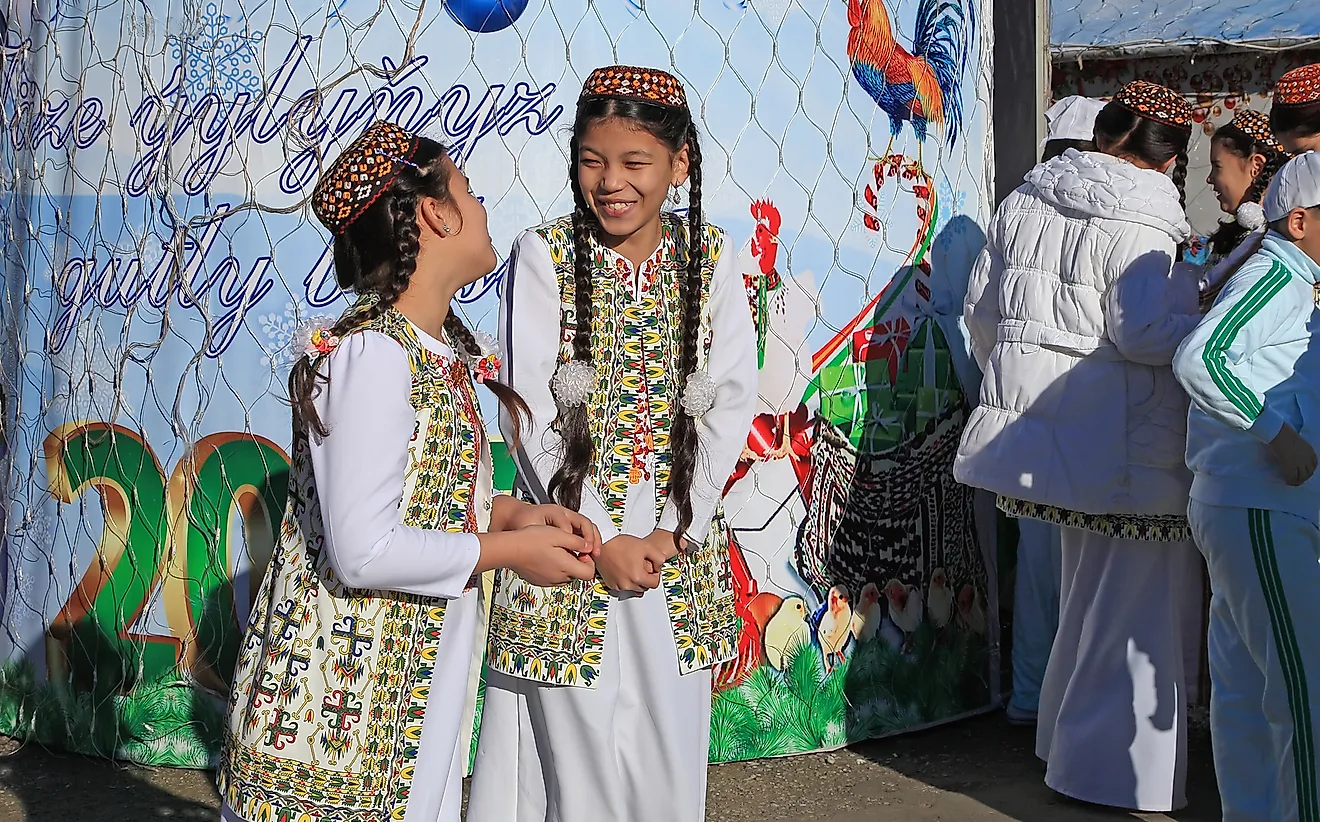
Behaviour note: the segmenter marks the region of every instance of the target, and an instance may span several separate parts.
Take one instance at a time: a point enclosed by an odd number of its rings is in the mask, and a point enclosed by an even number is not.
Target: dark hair
[[[1130,156],[1154,167],[1160,166],[1175,158],[1175,164],[1171,177],[1179,193],[1181,206],[1185,209],[1186,203],[1185,187],[1188,162],[1188,146],[1191,134],[1190,128],[1177,127],[1140,116],[1124,106],[1110,101],[1098,114],[1095,125],[1095,142],[1098,149],[1113,156]]]
[[[1095,151],[1095,142],[1091,140],[1069,139],[1052,139],[1047,141],[1044,147],[1040,162],[1046,162],[1063,154],[1069,149],[1075,149],[1079,151]]]
[[[675,153],[687,146],[689,157],[688,247],[685,272],[680,285],[681,305],[681,342],[678,372],[683,383],[697,369],[700,318],[703,292],[703,249],[701,156],[696,126],[689,110],[620,98],[586,98],[578,102],[570,146],[569,179],[574,198],[573,216],[575,321],[573,360],[590,363],[593,304],[590,243],[600,226],[586,199],[577,175],[581,137],[592,124],[618,117],[645,130]],[[550,482],[549,493],[563,506],[577,511],[594,453],[585,404],[561,411],[559,422],[565,446],[563,465]],[[670,437],[672,462],[668,496],[679,512],[674,542],[678,543],[693,521],[690,496],[698,455],[696,421],[676,402]]]
[[[1296,105],[1273,104],[1270,113],[1270,125],[1272,133],[1276,135],[1289,135],[1308,136],[1320,134],[1320,102],[1315,102]]]
[[[1230,124],[1216,130],[1211,142],[1219,142],[1232,153],[1246,160],[1257,154],[1265,157],[1265,164],[1243,196],[1243,202],[1260,203],[1274,175],[1289,160],[1289,155],[1273,145],[1258,141],[1238,126]],[[1234,218],[1221,222],[1209,241],[1213,253],[1224,257],[1240,244],[1248,233],[1248,229],[1241,225]]]
[[[373,295],[376,299],[345,313],[329,331],[341,339],[385,314],[405,292],[416,269],[420,235],[417,219],[418,203],[427,196],[445,204],[451,201],[449,165],[444,162],[445,147],[433,140],[421,136],[411,164],[405,166],[377,199],[340,234],[333,236],[333,254],[336,279],[340,288],[361,296]],[[330,434],[313,403],[328,379],[311,357],[301,356],[294,365],[289,376],[289,393],[295,432],[323,438]],[[483,384],[490,389],[513,420],[515,441],[521,433],[521,421],[531,416],[527,405],[512,389],[488,379]],[[443,325],[448,335],[471,356],[480,356],[481,349],[474,336],[452,308]]]

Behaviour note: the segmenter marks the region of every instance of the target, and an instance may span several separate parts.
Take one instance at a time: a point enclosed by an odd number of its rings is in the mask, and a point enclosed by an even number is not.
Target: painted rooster
[[[918,165],[930,123],[943,130],[950,146],[956,141],[963,119],[961,88],[975,35],[975,0],[919,0],[911,53],[897,42],[889,12],[882,0],[847,0],[850,30],[847,49],[855,79],[890,119],[891,137],[884,156],[888,157],[905,121],[910,122],[918,141]]]

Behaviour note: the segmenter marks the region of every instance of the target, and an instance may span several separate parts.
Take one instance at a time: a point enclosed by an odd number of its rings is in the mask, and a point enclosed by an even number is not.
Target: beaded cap
[[[312,210],[319,221],[334,234],[342,234],[385,190],[405,165],[410,165],[419,144],[419,139],[391,122],[377,121],[347,147],[323,174],[314,189],[311,201]]]
[[[585,83],[579,99],[606,98],[634,99],[672,108],[687,108],[685,92],[682,85],[673,75],[658,69],[617,65],[594,69]]]
[[[1192,110],[1190,104],[1180,95],[1168,88],[1148,81],[1137,80],[1127,83],[1112,100],[1141,117],[1179,128],[1192,129]]]
[[[1279,151],[1283,151],[1282,147],[1271,132],[1269,115],[1263,112],[1243,108],[1239,109],[1230,124],[1248,135],[1258,144],[1264,145]]]
[[[1276,85],[1274,93],[1274,105],[1306,105],[1320,102],[1320,62],[1296,68],[1284,74]]]

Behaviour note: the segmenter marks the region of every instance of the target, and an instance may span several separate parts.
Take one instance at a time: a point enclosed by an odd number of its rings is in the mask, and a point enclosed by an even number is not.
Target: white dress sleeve
[[[558,364],[561,338],[561,301],[557,278],[548,247],[535,231],[524,231],[515,242],[504,282],[498,332],[505,348],[500,380],[518,392],[531,411],[531,422],[523,426],[520,446],[510,451],[520,478],[536,501],[544,504],[552,502],[548,492],[550,482],[563,464],[564,441],[552,427],[559,411],[551,389],[551,382]],[[619,534],[596,490],[588,484],[584,484],[579,509],[598,527],[605,542]],[[513,443],[513,424],[509,415],[501,408],[500,427],[506,442]]]
[[[692,522],[684,536],[697,546],[705,542],[713,515],[746,441],[756,409],[758,385],[757,339],[744,285],[733,248],[726,238],[723,253],[713,273],[710,298],[711,320],[711,339],[706,368],[718,389],[714,406],[697,421],[698,455],[691,490]],[[657,528],[673,532],[678,526],[677,506],[670,500],[665,503]]]
[[[394,591],[447,599],[461,597],[478,561],[481,549],[477,535],[419,528],[401,524],[400,509],[416,415],[409,401],[412,378],[407,356],[398,343],[378,332],[361,332],[349,336],[328,358],[329,380],[314,403],[330,434],[319,443],[311,437],[311,458],[324,521],[328,561],[338,578],[349,587]]]

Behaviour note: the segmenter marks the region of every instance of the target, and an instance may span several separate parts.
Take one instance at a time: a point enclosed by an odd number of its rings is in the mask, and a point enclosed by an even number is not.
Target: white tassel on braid
[[[474,380],[479,383],[497,379],[501,367],[502,357],[502,350],[497,340],[486,332],[477,331],[472,334],[480,353],[474,354],[462,347],[462,358],[472,372]]]
[[[702,368],[695,371],[689,376],[682,395],[681,402],[684,411],[693,418],[702,418],[713,406],[717,396],[717,386],[710,374]]]
[[[561,364],[557,369],[552,380],[552,391],[561,408],[575,408],[583,405],[596,387],[598,382],[598,374],[594,365],[586,361],[575,359]]]
[[[1238,224],[1249,231],[1253,232],[1265,227],[1266,223],[1264,211],[1260,204],[1253,202],[1245,202],[1238,207],[1235,217]]]
[[[297,324],[291,339],[292,356],[296,359],[304,356],[313,357],[328,355],[337,347],[341,340],[330,331],[338,320],[333,316],[323,315],[309,318]]]

